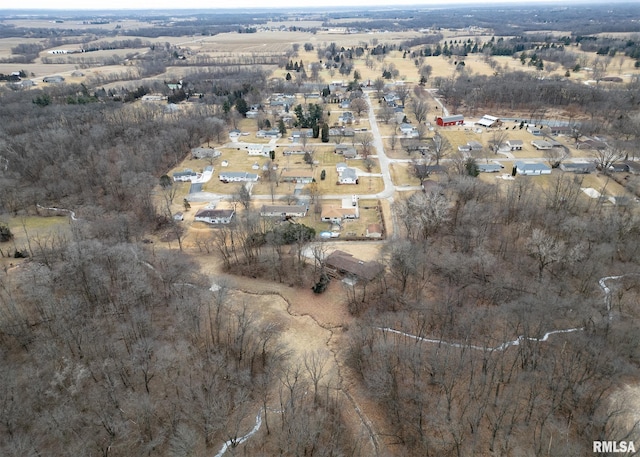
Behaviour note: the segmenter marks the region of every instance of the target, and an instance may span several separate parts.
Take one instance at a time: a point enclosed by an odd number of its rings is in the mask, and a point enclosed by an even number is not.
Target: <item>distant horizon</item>
[[[212,6],[210,0],[192,0],[188,6],[176,6],[175,0],[110,0],[107,7],[87,6],[87,0],[59,0],[54,7],[49,0],[22,0],[18,9],[13,3],[10,7],[0,6],[0,11],[24,12],[33,12],[37,11],[48,12],[93,12],[138,11],[184,11],[257,10],[262,11],[288,9],[292,7],[296,11],[310,11],[331,8],[347,9],[352,8],[387,8],[397,9],[423,7],[432,7],[440,9],[445,9],[449,7],[472,6],[522,6],[530,8],[539,5],[552,5],[573,6],[582,4],[607,5],[612,4],[619,5],[636,3],[625,0],[614,0],[606,2],[599,0],[579,0],[570,2],[559,0],[538,0],[524,4],[518,0],[499,0],[488,4],[483,0],[451,0],[445,4],[431,0],[420,0],[398,4],[392,3],[388,0],[350,0],[346,2],[338,0],[325,0],[321,6],[301,6],[299,1],[291,0],[274,0],[267,5],[259,0],[237,0],[229,4]]]

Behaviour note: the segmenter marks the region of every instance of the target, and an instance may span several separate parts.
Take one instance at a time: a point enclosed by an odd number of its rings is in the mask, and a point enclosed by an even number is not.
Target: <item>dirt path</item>
[[[302,361],[305,355],[317,351],[326,355],[329,362],[327,379],[338,388],[349,408],[345,408],[344,417],[345,423],[354,435],[354,439],[361,441],[365,447],[365,455],[377,456],[390,454],[380,439],[370,415],[378,422],[383,420],[384,415],[377,411],[377,406],[366,399],[344,362],[345,339],[349,326],[354,321],[343,304],[342,283],[333,280],[327,291],[321,295],[316,295],[310,290],[305,290],[265,280],[244,278],[221,273],[220,262],[212,256],[197,256],[202,268],[202,272],[211,278],[213,282],[226,280],[236,298],[247,304],[261,319],[281,325],[280,340],[290,352],[292,364]]]

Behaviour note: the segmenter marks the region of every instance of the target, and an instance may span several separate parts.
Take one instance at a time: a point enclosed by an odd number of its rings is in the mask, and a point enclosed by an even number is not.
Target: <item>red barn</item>
[[[437,125],[442,126],[448,126],[463,125],[464,123],[464,119],[463,115],[458,114],[458,115],[445,116],[437,117]]]

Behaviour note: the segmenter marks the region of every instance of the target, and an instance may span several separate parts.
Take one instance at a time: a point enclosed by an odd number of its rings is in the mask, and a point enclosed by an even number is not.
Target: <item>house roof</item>
[[[491,127],[500,122],[499,118],[489,115],[484,115],[476,124],[486,127]]]
[[[286,170],[282,170],[281,177],[296,178],[313,178],[313,172],[312,170],[302,169],[290,169]]]
[[[325,263],[329,267],[344,273],[351,274],[359,278],[367,280],[371,280],[373,279],[384,271],[384,266],[378,262],[369,261],[365,262],[354,257],[350,254],[339,250],[333,252],[326,258]]]
[[[552,143],[549,142],[544,140],[535,140],[531,142],[531,144],[538,148],[550,148],[553,146]]]
[[[500,171],[503,167],[501,165],[497,164],[477,164],[477,167],[479,171],[484,172],[496,172]]]
[[[344,162],[338,162],[336,165],[336,169],[343,168],[347,168],[347,164]]]
[[[227,172],[220,172],[220,179],[223,179],[223,177],[234,178],[257,179],[258,175],[253,173],[243,172],[236,172],[231,171]]]
[[[352,207],[348,208],[342,208],[332,205],[327,206],[323,206],[321,214],[321,219],[341,219],[346,216],[356,216],[356,208]]]
[[[307,207],[303,205],[263,205],[260,212],[262,214],[274,213],[279,214],[306,213]]]
[[[549,166],[543,163],[539,162],[532,162],[516,161],[515,164],[518,170],[527,171],[548,170],[552,170]]]
[[[357,173],[355,169],[353,168],[345,168],[342,172],[340,178],[342,180],[357,180]]]
[[[458,115],[443,116],[439,117],[441,118],[443,122],[447,122],[464,121],[464,116],[460,114],[456,114]]]
[[[521,146],[523,145],[523,141],[522,140],[517,140],[511,139],[506,141],[506,143],[510,146]]]
[[[195,217],[200,218],[209,218],[213,219],[220,218],[229,218],[233,216],[235,212],[233,209],[211,209],[205,208],[200,210],[196,213]]]

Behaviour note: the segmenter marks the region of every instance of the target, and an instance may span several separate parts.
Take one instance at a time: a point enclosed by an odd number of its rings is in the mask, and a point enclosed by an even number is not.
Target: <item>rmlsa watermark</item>
[[[604,453],[635,453],[636,451],[635,446],[633,441],[593,441],[593,452]]]

